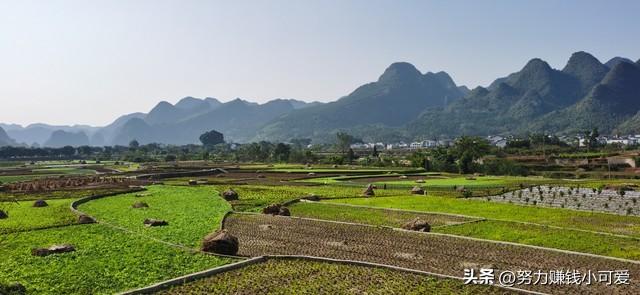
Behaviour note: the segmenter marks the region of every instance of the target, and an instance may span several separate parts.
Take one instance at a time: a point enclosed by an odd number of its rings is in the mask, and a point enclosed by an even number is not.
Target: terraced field
[[[336,199],[329,202],[369,206],[381,208],[392,208],[419,211],[449,213],[481,217],[489,219],[528,222],[543,225],[623,235],[640,238],[640,218],[635,216],[624,216],[611,214],[570,210],[558,208],[551,208],[527,206],[522,206],[513,204],[454,198],[413,196],[398,196],[396,197]]]
[[[78,209],[94,217],[100,222],[122,227],[130,231],[169,242],[195,248],[199,247],[202,238],[219,227],[221,220],[225,213],[231,209],[228,203],[218,196],[218,192],[210,187],[200,186],[196,187],[174,186],[150,186],[147,191],[125,194],[117,196],[99,199],[80,205]],[[143,225],[143,221],[148,218],[164,220],[168,222],[167,226],[148,228]],[[141,208],[132,208],[135,202],[145,202],[149,207]]]
[[[149,240],[141,236],[127,233],[98,224],[92,224],[8,234],[0,244],[0,283],[20,282],[27,288],[28,294],[111,294],[129,289],[142,287],[151,283],[229,263],[230,259],[191,253]],[[31,255],[31,248],[47,247],[56,244],[70,244],[77,248],[75,252],[42,257]]]
[[[380,225],[398,228],[406,222],[418,217],[432,225],[432,232],[492,240],[517,243],[615,257],[629,259],[640,260],[640,238],[589,232],[561,227],[550,227],[538,224],[522,223],[517,220],[509,221],[495,220],[454,215],[392,209],[361,207],[356,205],[316,202],[300,202],[290,206],[292,216],[336,221],[362,223],[372,225]]]
[[[240,239],[240,255],[249,256],[274,255],[305,255],[379,263],[461,277],[465,268],[474,268],[489,267],[499,271],[574,269],[584,273],[595,270],[623,269],[629,270],[631,278],[640,275],[640,264],[590,256],[560,252],[535,248],[440,235],[398,231],[383,228],[256,214],[232,214],[226,219],[224,228]],[[619,293],[632,294],[640,292],[640,284],[608,286],[601,284],[587,285],[536,285],[519,287],[544,292],[600,293]]]
[[[321,186],[288,186],[284,185],[276,186],[258,186],[252,185],[234,186],[214,185],[214,189],[221,191],[232,188],[238,192],[239,199],[230,202],[235,211],[258,211],[269,204],[278,203],[283,203],[307,196],[312,195],[316,195],[326,199],[349,198],[355,198],[362,197],[363,187]],[[376,196],[391,196],[406,195],[406,190],[376,190]]]
[[[506,203],[514,203],[524,205],[549,207],[564,208],[588,211],[640,216],[640,193],[635,191],[624,192],[622,196],[619,191],[611,190],[601,190],[585,188],[537,186],[532,188],[519,190],[489,197],[487,200]]]
[[[0,285],[17,281],[25,286],[29,294],[111,294],[129,289],[142,287],[151,283],[226,264],[234,260],[199,253],[171,246],[163,242],[184,244],[189,247],[197,248],[203,236],[218,228],[222,217],[231,207],[218,196],[212,188],[196,187],[151,186],[148,191],[127,194],[89,201],[82,206],[103,220],[109,220],[104,224],[91,224],[77,225],[77,216],[72,213],[69,206],[74,199],[47,199],[48,207],[32,208],[33,201],[21,201],[17,203],[4,203],[2,207],[8,207],[8,218],[0,220]],[[42,257],[32,256],[31,249],[62,244],[69,244],[75,247],[74,252]],[[171,221],[170,225],[162,228],[144,228],[141,217],[146,215],[165,218]],[[135,201],[147,201],[150,208],[133,210],[130,205]]]
[[[110,294],[147,286],[161,281],[227,264],[236,260],[196,252],[204,236],[220,228],[224,214],[231,210],[237,210],[225,219],[224,228],[239,239],[239,255],[250,257],[266,255],[305,255],[383,264],[461,278],[465,268],[489,267],[499,271],[574,269],[583,272],[605,270],[630,270],[631,285],[611,286],[596,284],[579,286],[557,285],[515,286],[530,290],[554,293],[606,293],[629,294],[640,293],[640,287],[634,280],[640,273],[640,217],[513,204],[485,198],[458,198],[458,187],[502,190],[503,184],[518,190],[522,181],[531,184],[544,178],[467,177],[423,173],[405,178],[392,174],[371,175],[372,171],[361,171],[347,176],[350,180],[332,176],[332,183],[326,185],[311,181],[321,179],[309,174],[304,167],[277,167],[293,170],[260,177],[254,171],[229,173],[228,183],[217,182],[226,177],[210,177],[194,186],[185,178],[167,179],[164,185],[150,185],[147,190],[95,199],[80,205],[77,209],[96,218],[99,224],[77,225],[77,217],[68,207],[77,198],[129,188],[56,190],[44,193],[0,194],[0,202],[10,217],[0,220],[0,285],[15,281],[22,283],[32,294]],[[386,268],[321,261],[270,258],[265,262],[226,272],[162,291],[171,294],[224,294],[287,293],[294,289],[295,293],[418,294],[504,294],[512,291],[502,288],[463,284],[457,279],[448,279]],[[31,248],[72,243],[76,252],[41,257],[31,255]],[[432,233],[418,233],[396,229],[416,217],[429,222]],[[265,206],[276,203],[287,204],[293,217],[258,214]],[[231,187],[238,192],[239,199],[227,202],[218,193]],[[169,225],[157,227],[144,227],[143,220],[148,218],[165,220]],[[372,182],[378,186],[373,197],[362,197],[364,185]],[[428,195],[410,195],[409,188],[417,184],[427,188]],[[238,177],[246,174],[255,175],[256,184],[243,184]],[[523,246],[529,245],[601,255],[611,258]],[[320,196],[321,202],[290,202],[311,195]],[[49,207],[37,208],[31,206],[34,199],[46,199]],[[598,181],[586,180],[583,187],[595,186]],[[299,182],[300,176],[310,181]],[[425,183],[415,181],[425,178]]]
[[[379,226],[385,226],[399,228],[404,224],[416,217],[428,222],[431,227],[434,228],[452,225],[458,225],[470,222],[481,220],[480,218],[467,217],[459,215],[431,213],[412,212],[406,211],[357,207],[317,202],[299,202],[289,206],[292,215],[301,217],[337,221],[360,223]]]
[[[426,275],[375,267],[351,265],[345,263],[333,262],[314,261],[299,259],[269,259],[265,262],[255,264],[176,287],[155,294],[288,294],[295,290],[296,294],[450,294],[517,294],[501,288],[477,285],[464,285],[461,281],[453,279],[434,278]]]
[[[9,202],[4,204],[3,208],[9,217],[5,219],[0,219],[0,234],[38,229],[52,227],[75,224],[78,217],[69,210],[70,204],[76,199],[53,199],[45,201],[48,203],[48,207],[33,207],[33,201],[29,201]]]

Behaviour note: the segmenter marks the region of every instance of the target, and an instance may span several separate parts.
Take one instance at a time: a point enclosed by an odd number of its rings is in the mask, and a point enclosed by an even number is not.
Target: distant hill
[[[224,103],[216,104],[210,99],[197,101],[192,98],[182,100],[174,106],[167,102],[161,102],[143,117],[130,119],[119,128],[110,143],[124,145],[135,139],[142,143],[156,142],[172,144],[182,144],[199,143],[198,137],[204,132],[214,129],[223,133],[226,139],[234,141],[246,141],[255,135],[255,131],[267,122],[279,116],[297,109],[303,109],[307,107],[307,103],[295,100],[279,99],[273,100],[263,104],[259,104],[237,99]],[[206,102],[208,107],[201,103]]]
[[[31,124],[25,127],[13,124],[11,125],[4,125],[8,134],[12,138],[17,142],[31,145],[35,143],[42,146],[51,136],[52,133],[57,130],[62,130],[70,132],[83,132],[86,134],[91,135],[101,129],[100,128],[86,125],[76,125],[70,126],[52,125],[37,123],[35,124]]]
[[[305,108],[284,115],[270,122],[260,130],[254,140],[287,140],[298,137],[320,138],[332,136],[339,129],[360,130],[363,135],[369,134],[370,128],[378,129],[387,127],[391,128],[401,126],[414,119],[427,108],[442,107],[457,100],[464,95],[464,91],[458,88],[449,75],[444,72],[422,74],[411,64],[404,62],[399,62],[389,66],[376,82],[369,83],[359,87],[350,94],[334,102]]]
[[[2,127],[0,127],[0,146],[2,146],[15,145],[16,143],[13,139],[8,136],[8,135]]]
[[[596,127],[605,133],[611,132],[640,109],[640,92],[637,88],[640,84],[637,77],[638,66],[628,62],[619,62],[611,69],[586,52],[577,52],[571,56],[566,66],[561,70],[552,69],[547,63],[539,59],[533,59],[520,71],[497,80],[488,89],[476,88],[463,98],[445,108],[427,111],[406,127],[413,137],[434,137],[443,136],[503,134],[519,134],[541,131],[568,134],[579,132]]]
[[[49,147],[55,147],[72,146],[76,147],[80,146],[89,145],[89,139],[87,135],[83,132],[69,132],[62,130],[57,130],[52,133],[50,137],[44,144],[44,146]]]
[[[631,63],[633,63],[634,62],[630,59],[622,57],[616,57],[612,58],[604,64],[609,68],[613,68],[618,64],[622,62]]]
[[[337,131],[346,131],[366,141],[394,141],[457,137],[461,135],[522,134],[541,131],[559,134],[573,134],[597,127],[601,133],[640,133],[640,61],[615,56],[604,64],[587,52],[575,52],[562,69],[555,69],[542,59],[533,58],[518,71],[496,79],[488,86],[471,89],[456,84],[447,72],[428,72],[424,74],[407,62],[392,63],[375,81],[358,87],[348,95],[330,103],[307,102],[291,99],[277,99],[261,104],[238,99],[223,103],[214,98],[184,97],[174,104],[164,101],[160,102],[147,113],[140,112],[123,115],[105,127],[77,126],[52,126],[44,124],[33,124],[26,127],[9,124],[1,125],[9,136],[19,142],[55,145],[76,145],[88,143],[92,145],[127,145],[133,138],[142,143],[188,144],[199,143],[200,134],[213,129],[222,132],[228,141],[243,142],[263,140],[274,141],[286,141],[296,138],[311,138],[315,143],[333,141]]]

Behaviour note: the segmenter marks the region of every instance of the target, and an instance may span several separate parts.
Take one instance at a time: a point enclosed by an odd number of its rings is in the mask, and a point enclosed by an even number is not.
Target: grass
[[[626,235],[640,238],[640,217],[616,215],[612,214],[577,211],[562,209],[527,206],[463,199],[436,197],[412,196],[403,196],[401,197],[365,198],[332,200],[332,202],[387,208],[392,208],[421,211],[449,213],[481,217],[489,219],[497,219],[532,223],[578,229]]]
[[[505,290],[494,287],[478,285],[466,285],[461,281],[453,279],[445,279],[388,269],[364,266],[357,266],[334,262],[311,261],[299,259],[270,259],[265,262],[251,265],[238,269],[226,272],[170,289],[159,293],[161,294],[288,294],[292,293],[301,294],[424,294],[510,294]]]
[[[219,228],[221,220],[225,213],[231,209],[230,205],[217,195],[219,194],[209,186],[198,186],[194,187],[182,186],[167,186],[157,185],[150,186],[146,192],[131,193],[94,200],[79,206],[79,210],[93,216],[98,220],[123,227],[132,231],[174,243],[192,247],[198,247],[203,237],[209,233]],[[163,219],[169,222],[168,226],[149,228],[143,226],[143,221],[147,218]],[[130,206],[136,202],[146,202],[150,208],[135,209]]]
[[[111,294],[129,289],[142,287],[163,280],[214,267],[231,262],[229,259],[185,252],[160,243],[150,241],[140,236],[129,234],[98,224],[91,224],[10,234],[0,237],[5,239],[0,245],[0,283],[18,282],[26,286],[28,294]],[[47,247],[51,245],[68,243],[77,247],[75,252],[43,257],[31,256],[31,249],[35,247]]]
[[[67,225],[76,223],[77,217],[70,211],[70,205],[75,199],[56,199],[46,201],[49,206],[36,208],[32,207],[33,201],[6,202],[0,203],[0,207],[8,213],[9,218],[4,219],[0,219],[0,234],[21,231],[25,231],[42,228],[57,226]]]

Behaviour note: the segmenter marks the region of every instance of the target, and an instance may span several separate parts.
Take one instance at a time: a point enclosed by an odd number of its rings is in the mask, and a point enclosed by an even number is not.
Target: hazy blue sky
[[[213,96],[225,101],[238,97],[260,102],[276,98],[329,101],[347,94],[361,84],[375,80],[391,62],[410,61],[422,72],[446,70],[458,84],[470,86],[486,85],[496,78],[518,70],[532,57],[539,57],[560,69],[573,51],[584,50],[592,53],[603,62],[614,56],[626,56],[635,60],[640,59],[640,1],[361,1],[219,1],[115,1],[0,0],[0,122],[105,125],[123,113],[148,110],[161,100],[175,101],[184,96]]]

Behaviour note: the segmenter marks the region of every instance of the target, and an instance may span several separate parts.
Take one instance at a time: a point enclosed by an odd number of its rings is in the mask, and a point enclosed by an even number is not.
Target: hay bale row
[[[34,256],[38,256],[42,257],[54,254],[66,253],[75,251],[75,247],[72,245],[66,244],[62,244],[64,245],[55,245],[51,246],[48,248],[36,248],[32,249],[32,255]]]
[[[205,252],[209,252],[226,255],[236,255],[238,251],[239,247],[239,243],[238,238],[230,234],[225,230],[221,230],[215,232],[208,235],[203,239],[202,246],[201,250]]]

